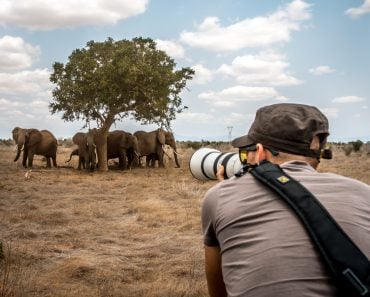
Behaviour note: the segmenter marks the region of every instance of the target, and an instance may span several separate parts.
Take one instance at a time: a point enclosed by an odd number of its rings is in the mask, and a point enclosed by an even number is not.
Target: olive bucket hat
[[[268,147],[284,152],[312,157],[320,157],[320,151],[315,151],[310,148],[314,136],[319,136],[320,140],[320,150],[325,144],[326,138],[329,134],[329,126],[327,118],[320,110],[313,106],[291,103],[282,103],[265,106],[257,110],[255,118],[249,130],[247,135],[242,136],[233,140],[232,145],[239,148],[248,146],[253,144],[260,143]]]

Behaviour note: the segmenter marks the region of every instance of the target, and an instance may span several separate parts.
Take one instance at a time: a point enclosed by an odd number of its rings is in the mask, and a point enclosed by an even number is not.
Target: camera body
[[[226,179],[235,175],[235,173],[239,172],[242,167],[239,157],[238,153],[232,152],[222,152],[216,149],[210,148],[201,148],[193,153],[190,159],[189,165],[190,171],[195,178],[202,181],[213,180],[217,179],[216,175],[218,167],[218,165],[223,165],[225,170],[224,178]]]

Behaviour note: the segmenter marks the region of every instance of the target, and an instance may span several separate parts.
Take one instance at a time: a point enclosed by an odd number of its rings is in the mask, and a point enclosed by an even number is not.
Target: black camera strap
[[[335,283],[339,290],[340,296],[350,297],[355,296],[370,296],[370,263],[368,259],[337,223],[324,207],[311,192],[307,190],[304,186],[284,172],[280,167],[267,161],[263,161],[257,166],[256,166],[249,171],[253,176],[273,190],[288,203],[301,220],[306,229],[331,273]]]

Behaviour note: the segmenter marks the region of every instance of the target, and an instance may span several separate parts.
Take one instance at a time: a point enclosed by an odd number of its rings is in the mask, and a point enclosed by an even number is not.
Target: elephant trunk
[[[177,169],[178,168],[180,168],[180,166],[177,155],[174,150],[174,156]]]
[[[18,143],[17,146],[17,153],[15,158],[14,161],[15,162],[19,159],[22,149],[23,151],[24,144],[22,143]]]
[[[88,147],[88,161],[87,159],[88,164],[86,168],[89,169],[90,169],[91,172],[95,170],[96,164],[96,145],[94,144],[89,144]]]
[[[178,154],[177,152],[176,145],[173,146],[173,151],[176,167],[176,168],[180,168],[180,166],[177,155]]]

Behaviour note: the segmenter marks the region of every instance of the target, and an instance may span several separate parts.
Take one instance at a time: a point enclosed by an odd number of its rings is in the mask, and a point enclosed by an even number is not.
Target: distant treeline
[[[210,141],[206,140],[194,141],[189,140],[187,141],[177,141],[177,146],[184,149],[189,148],[196,150],[203,147],[211,147],[219,149],[231,147],[230,143],[226,141]],[[370,146],[370,141],[364,142],[360,140],[348,142],[347,143],[343,142],[329,142],[327,146],[333,146],[345,148],[345,150],[350,150],[355,152],[360,151],[363,146]],[[61,139],[58,139],[58,144],[61,146],[69,147],[73,146],[72,140],[69,138]],[[5,145],[10,146],[14,145],[14,141],[10,138],[8,139],[0,139],[0,145]]]

